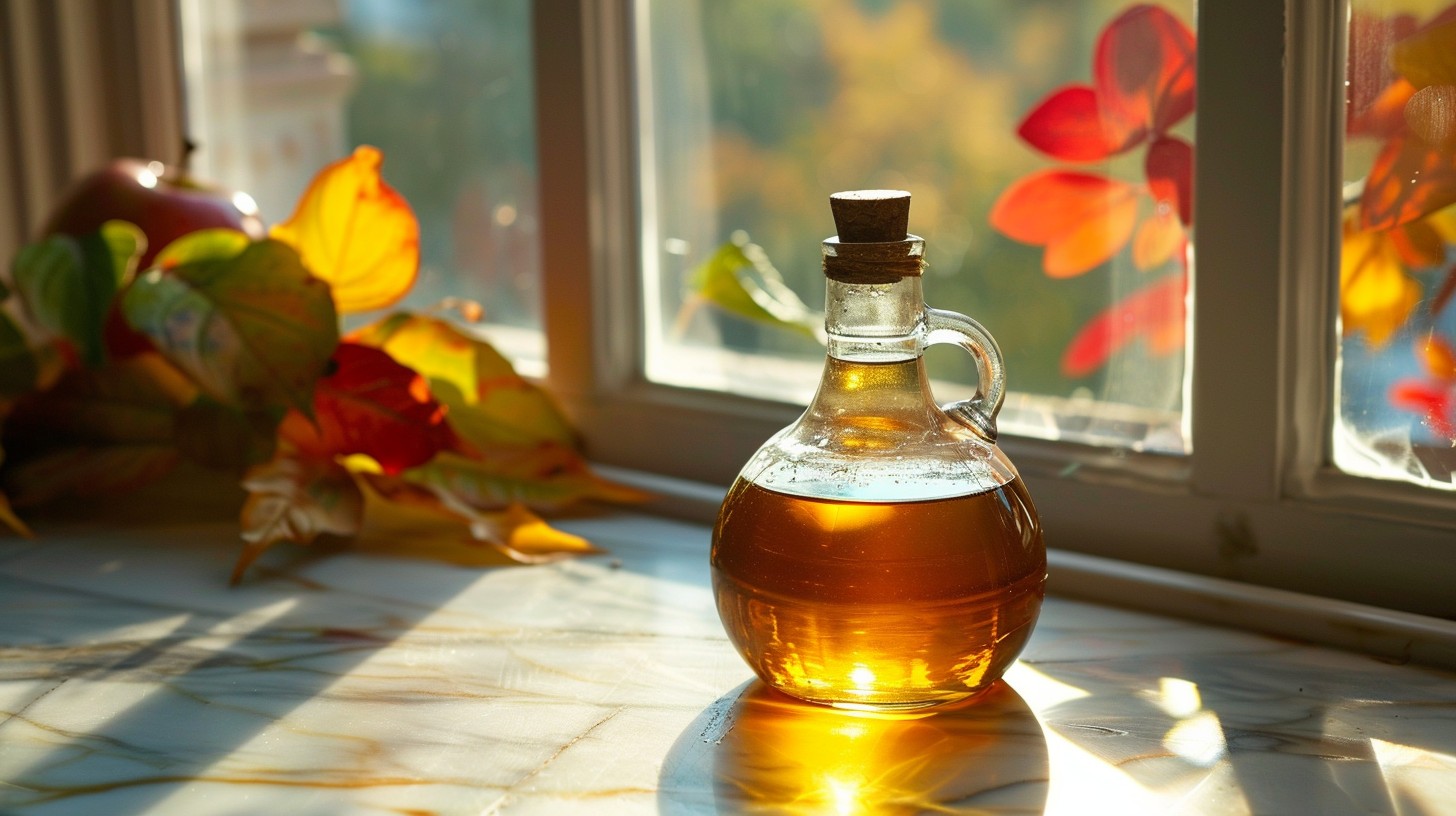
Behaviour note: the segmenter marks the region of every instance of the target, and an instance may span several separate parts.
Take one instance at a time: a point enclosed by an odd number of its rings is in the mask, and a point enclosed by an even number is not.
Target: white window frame
[[[1053,547],[1445,617],[1456,617],[1456,494],[1347,476],[1330,466],[1337,255],[1344,4],[1315,0],[1225,0],[1198,4],[1199,84],[1195,204],[1198,214],[1190,407],[1194,454],[1186,460],[1014,438],[1002,442],[1029,484]],[[638,192],[651,130],[636,123],[652,114],[634,94],[633,43],[648,43],[630,0],[538,0],[534,15],[549,382],[570,407],[597,461],[725,487],[755,447],[798,414],[798,406],[652,384],[642,376],[642,321],[638,287]]]
[[[1189,401],[1194,454],[1187,459],[1118,452],[1030,439],[1002,440],[1035,497],[1051,547],[1456,619],[1456,494],[1342,475],[1329,465],[1338,235],[1344,3],[1321,0],[1222,0],[1198,3],[1199,85],[1195,198],[1198,220],[1191,358],[1195,373]],[[536,0],[533,15],[548,382],[583,430],[590,455],[598,462],[710,485],[678,507],[709,521],[716,497],[760,442],[799,414],[800,406],[652,384],[643,378],[639,270],[638,185],[650,147],[634,91],[633,44],[645,41],[631,0]],[[0,248],[9,256],[66,180],[109,155],[133,154],[175,161],[184,120],[173,0],[10,0],[3,12],[5,54],[0,69]]]

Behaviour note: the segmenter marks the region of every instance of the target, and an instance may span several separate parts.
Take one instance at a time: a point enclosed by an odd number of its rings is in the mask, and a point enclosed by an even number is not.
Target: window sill
[[[428,562],[282,548],[265,555],[262,572],[235,590],[223,586],[238,539],[231,523],[49,533],[39,542],[0,540],[0,638],[5,650],[4,752],[0,754],[0,809],[19,815],[51,811],[187,813],[357,811],[714,813],[779,809],[784,799],[1019,812],[1153,814],[1363,810],[1394,801],[1431,813],[1456,807],[1456,699],[1450,674],[1052,595],[1021,661],[977,704],[930,718],[871,718],[785,702],[759,686],[723,636],[708,585],[707,528],[632,512],[566,521],[612,555],[523,568],[461,569]],[[1053,568],[1061,593],[1098,574],[1119,600],[1180,590],[1179,583],[1057,555]],[[1395,632],[1384,618],[1370,627]]]

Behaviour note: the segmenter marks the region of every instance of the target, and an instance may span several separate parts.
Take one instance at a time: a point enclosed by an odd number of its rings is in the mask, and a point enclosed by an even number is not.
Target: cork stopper
[[[911,196],[909,192],[897,190],[858,190],[834,193],[830,197],[830,203],[839,241],[843,243],[872,243],[906,241],[908,230],[908,215]]]

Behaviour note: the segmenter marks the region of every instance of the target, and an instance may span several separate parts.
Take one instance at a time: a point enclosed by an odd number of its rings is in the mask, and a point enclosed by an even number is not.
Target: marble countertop
[[[1024,657],[978,705],[934,716],[882,718],[789,703],[756,683],[721,631],[708,586],[705,527],[627,513],[566,523],[612,553],[552,565],[482,570],[363,555],[279,551],[242,588],[225,588],[237,538],[230,524],[50,535],[34,541],[0,540],[0,812],[7,814],[402,814],[667,813],[1432,814],[1456,812],[1456,675],[1242,632],[1050,597]]]

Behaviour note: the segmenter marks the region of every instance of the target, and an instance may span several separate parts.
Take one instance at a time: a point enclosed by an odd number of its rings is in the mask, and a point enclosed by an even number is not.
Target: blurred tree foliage
[[[826,197],[837,189],[902,188],[914,193],[910,230],[928,239],[927,297],[933,305],[967,312],[987,325],[1002,344],[1016,390],[1066,396],[1083,384],[1100,393],[1102,373],[1071,383],[1059,373],[1057,360],[1077,328],[1122,291],[1103,274],[1056,282],[1041,275],[1037,251],[1000,236],[986,225],[992,203],[1013,180],[1048,163],[1018,140],[1015,130],[1023,115],[1053,89],[1069,81],[1085,81],[1096,34],[1127,3],[1115,1],[1007,0],[971,3],[958,0],[739,0],[701,3],[701,38],[707,59],[713,137],[709,156],[721,238],[741,228],[763,247],[792,287],[812,304],[822,303],[818,241],[832,232]],[[741,329],[724,332],[725,341],[811,357],[818,351],[783,333]],[[933,375],[972,380],[974,367],[963,354],[932,355]],[[655,30],[653,45],[686,32]],[[694,246],[694,259],[712,249]]]

